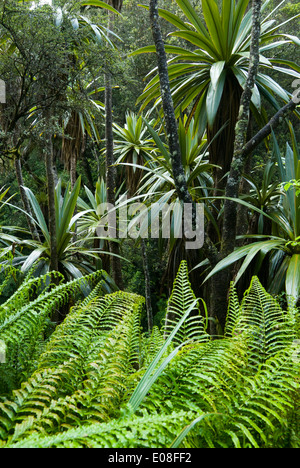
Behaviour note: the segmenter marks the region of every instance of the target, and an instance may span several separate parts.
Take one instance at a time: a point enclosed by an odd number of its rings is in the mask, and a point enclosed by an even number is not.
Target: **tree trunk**
[[[91,168],[87,157],[86,150],[86,135],[84,135],[81,150],[81,157],[82,163],[87,179],[87,185],[90,190],[93,191],[94,187],[94,182],[93,180]]]
[[[44,154],[45,156],[45,162],[47,182],[48,202],[48,216],[49,224],[50,246],[50,271],[58,271],[58,257],[57,240],[56,219],[55,196],[55,176],[53,154],[53,149],[52,136],[50,132],[48,132],[46,137]],[[47,115],[47,123],[49,120],[49,115]]]
[[[239,115],[235,131],[235,141],[233,159],[231,164],[229,177],[226,187],[226,197],[234,198],[238,198],[239,192],[239,188],[246,160],[243,150],[247,141],[247,133],[249,122],[250,104],[252,95],[252,91],[254,87],[259,66],[259,51],[261,8],[262,0],[252,0],[253,8],[252,33],[250,55],[250,62],[247,81],[241,99]],[[237,214],[237,203],[226,199],[224,206],[224,224],[222,244],[222,255],[227,255],[233,251],[235,246]]]
[[[207,126],[207,142],[209,146],[209,162],[220,167],[213,169],[214,191],[214,196],[219,197],[223,196],[225,192],[227,174],[229,173],[231,161],[233,156],[235,135],[235,126],[237,121],[239,109],[239,105],[242,93],[242,88],[233,74],[225,82],[222,98],[212,127]],[[218,242],[218,236],[215,227],[209,222],[208,231],[210,238],[214,243]],[[216,221],[222,204],[221,199],[216,199],[213,204],[215,208],[214,214]],[[217,222],[220,232],[222,228],[222,218]]]
[[[76,154],[73,154],[70,160],[70,175],[71,189],[73,189],[76,183],[77,177],[77,159],[75,155]]]
[[[110,71],[106,68],[105,77],[105,124],[106,146],[106,174],[107,196],[107,203],[115,206],[116,178],[116,169],[114,165],[115,162],[114,157],[114,145],[113,126],[112,103],[112,79]],[[115,282],[120,289],[123,289],[123,281],[120,258],[117,256],[120,255],[119,244],[110,240],[109,245],[110,253],[114,255],[111,256],[111,268],[112,276]],[[109,3],[120,11],[122,6],[122,2],[111,1]],[[112,31],[113,29],[113,23],[112,14],[108,11],[109,22],[108,29]]]
[[[209,157],[210,163],[220,166],[220,169],[215,167],[214,171],[215,193],[218,196],[222,195],[221,190],[225,190],[226,181],[224,177],[229,171],[234,149],[235,131],[235,126],[237,121],[239,109],[239,105],[242,93],[242,89],[234,75],[226,79],[220,105],[211,129],[208,125],[207,133],[209,148]]]

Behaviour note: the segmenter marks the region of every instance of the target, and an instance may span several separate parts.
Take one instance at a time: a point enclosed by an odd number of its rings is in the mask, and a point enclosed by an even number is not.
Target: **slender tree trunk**
[[[47,181],[48,203],[48,213],[50,241],[50,270],[53,271],[53,270],[58,271],[58,257],[57,240],[56,219],[55,196],[55,173],[54,168],[53,149],[52,136],[51,132],[47,132],[45,144],[45,148],[44,152],[46,173]],[[46,121],[49,122],[50,117],[52,113],[47,111],[46,116]]]
[[[144,239],[141,239],[141,248],[143,263],[144,274],[145,280],[145,294],[146,304],[147,316],[148,328],[149,334],[152,330],[153,326],[153,317],[151,299],[151,291],[150,278],[148,261],[146,249],[146,245]]]
[[[233,155],[235,135],[235,126],[237,121],[241,96],[242,92],[242,88],[233,74],[226,79],[220,105],[216,115],[214,123],[212,127],[207,126],[207,140],[209,147],[209,159],[210,163],[219,166],[213,169],[214,192],[214,196],[219,197],[223,196],[225,192],[226,182],[230,167]],[[213,204],[214,208],[214,215],[220,231],[222,230],[222,216],[218,220],[218,216],[222,203],[221,199],[216,199]],[[208,227],[208,233],[211,240],[215,243],[219,242],[218,235],[215,227],[211,221]]]
[[[24,184],[22,170],[21,161],[19,157],[16,157],[15,161],[14,162],[16,172],[16,176],[20,192],[22,202],[24,210],[26,214],[27,223],[31,233],[34,240],[40,240],[38,231],[37,230],[36,226],[32,218],[30,217],[33,217],[31,207],[25,192],[24,188]]]
[[[246,160],[243,150],[247,141],[247,132],[249,123],[250,105],[252,94],[256,79],[259,67],[259,43],[261,27],[260,25],[262,0],[252,0],[253,9],[252,32],[250,55],[250,62],[247,81],[242,95],[238,121],[236,126],[234,151],[228,181],[226,187],[226,197],[234,198],[238,198],[239,192],[239,188]],[[224,223],[222,245],[222,255],[227,255],[233,251],[235,246],[237,215],[237,203],[226,199],[224,206]]]
[[[116,178],[116,169],[114,165],[115,162],[114,157],[114,146],[113,125],[112,102],[112,79],[110,71],[107,69],[105,73],[105,112],[106,116],[105,121],[106,147],[106,174],[107,196],[107,203],[115,206]],[[120,289],[123,289],[123,281],[120,258],[117,256],[120,255],[119,244],[115,242],[111,241],[109,245],[110,252],[114,255],[111,256],[111,268],[112,276],[115,282]],[[108,12],[109,18],[109,22],[108,29],[112,31],[113,29],[113,20],[110,12]],[[109,2],[115,7],[117,6],[120,12],[123,3],[117,5],[113,2]]]
[[[71,157],[70,164],[70,175],[71,189],[73,189],[75,185],[77,178],[77,170],[76,172],[77,166],[77,159],[74,154],[74,156]]]
[[[227,197],[224,204],[224,210],[221,251],[218,257],[219,261],[232,253],[235,247],[236,237],[237,215],[238,209],[237,203],[228,199],[229,198],[237,199],[239,195],[239,188],[246,160],[246,157],[243,151],[247,141],[247,132],[249,123],[250,107],[250,103],[259,65],[259,44],[260,34],[261,6],[262,0],[252,0],[253,15],[252,20],[252,32],[250,56],[250,61],[247,80],[245,86],[241,99],[239,114],[235,130],[235,140],[233,158],[231,163],[229,176],[227,181],[225,195]],[[226,322],[227,310],[227,292],[229,288],[231,277],[231,269],[228,268],[213,276],[211,282],[212,286],[211,297],[211,314],[223,330]],[[211,331],[217,333],[216,327]],[[213,326],[216,326],[216,321]]]

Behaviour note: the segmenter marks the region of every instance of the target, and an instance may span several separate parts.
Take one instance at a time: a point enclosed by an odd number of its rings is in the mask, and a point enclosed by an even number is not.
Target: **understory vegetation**
[[[7,346],[7,360],[1,367],[1,390],[0,417],[1,445],[8,448],[40,447],[124,447],[295,447],[299,446],[299,425],[300,421],[299,392],[300,317],[297,310],[283,311],[279,305],[264,289],[255,276],[240,304],[233,285],[230,294],[228,317],[224,338],[213,341],[207,332],[207,323],[200,314],[199,305],[189,283],[186,263],[182,262],[178,273],[162,325],[153,329],[150,336],[142,332],[140,322],[145,299],[140,296],[122,292],[104,294],[102,272],[85,278],[85,283],[95,285],[85,300],[78,299],[63,322],[48,337],[53,313],[79,291],[82,280],[54,287],[47,275],[37,280],[27,279],[18,293],[1,306],[0,332]],[[38,299],[33,297],[40,288]]]

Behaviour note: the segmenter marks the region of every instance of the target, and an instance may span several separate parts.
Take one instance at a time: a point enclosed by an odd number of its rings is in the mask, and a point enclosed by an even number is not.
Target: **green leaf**
[[[27,187],[23,187],[27,197],[29,200],[32,207],[38,223],[39,227],[40,227],[47,242],[50,244],[50,237],[47,225],[43,214],[41,210],[38,202],[32,191],[28,188]]]
[[[147,46],[140,48],[136,50],[130,54],[129,53],[129,57],[146,53],[155,53],[156,51],[156,49],[154,45],[150,46]]]
[[[170,154],[169,152],[162,141],[157,133],[149,124],[146,119],[143,118],[143,120],[147,127],[159,150],[164,157],[166,161],[170,161]]]
[[[194,9],[191,4],[188,0],[176,0],[176,2],[185,14],[197,31],[202,34],[202,35],[208,39],[209,39],[209,36],[197,13]]]
[[[225,35],[223,35],[223,31],[218,6],[215,0],[202,0],[202,7],[205,20],[208,29],[210,34],[210,38],[221,55],[224,56],[224,46],[227,46],[224,43]]]
[[[44,252],[45,254],[46,247],[43,247],[36,249],[28,256],[26,260],[23,264],[21,270],[22,272],[26,272],[31,268],[35,261],[43,255]]]
[[[169,22],[179,29],[182,30],[186,29],[189,30],[190,28],[176,15],[163,9],[158,9],[159,13],[159,14],[161,17]]]
[[[233,33],[233,26],[235,7],[235,0],[223,0],[222,9],[222,23],[223,33],[224,37],[227,37],[226,52],[226,59],[229,53],[230,55],[232,37]]]
[[[219,81],[222,73],[224,69],[226,61],[219,61],[219,62],[215,62],[212,66],[210,70],[211,83],[214,88],[216,88]]]
[[[290,306],[296,305],[298,299],[300,294],[300,254],[294,254],[290,260],[286,275],[286,292],[288,296],[288,301]]]
[[[269,250],[279,248],[284,246],[284,241],[280,239],[274,239],[276,240],[263,241],[241,247],[237,249],[232,253],[230,254],[224,259],[219,262],[207,276],[204,281],[205,282],[214,275],[224,269],[241,259],[249,254],[247,261],[247,266],[253,260],[255,256],[260,250],[268,247]]]
[[[258,243],[258,245],[254,244],[255,245],[251,244],[253,246],[252,247],[249,251],[242,265],[241,266],[235,279],[235,285],[247,269],[250,264],[254,259],[259,252],[263,254],[261,259],[259,260],[261,261],[269,251],[282,247],[283,247],[284,241],[280,240],[275,240],[277,241],[263,241],[262,243]]]
[[[211,57],[215,58],[216,60],[220,60],[220,55],[217,49],[216,49],[211,41],[205,37],[194,31],[180,31],[182,30],[170,33],[170,37],[171,36],[182,38],[195,45],[204,53]]]
[[[249,4],[249,0],[239,0],[235,8],[234,18],[233,25],[233,31],[231,47],[232,47],[234,42],[235,42],[240,30],[242,23],[246,10]]]
[[[211,68],[211,81],[208,90],[206,100],[206,107],[208,123],[211,128],[215,120],[216,115],[219,108],[224,89],[226,78],[226,71],[224,70],[225,62],[216,62]]]
[[[62,240],[64,235],[68,230],[71,220],[73,216],[79,194],[81,181],[81,177],[79,177],[76,182],[72,191],[70,195],[66,190],[63,208],[61,212],[61,219],[58,228],[57,236],[58,240],[58,250],[60,250],[60,244]]]

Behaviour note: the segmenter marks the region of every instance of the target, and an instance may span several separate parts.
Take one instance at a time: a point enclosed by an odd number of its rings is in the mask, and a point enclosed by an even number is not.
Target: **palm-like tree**
[[[70,108],[69,112],[66,112],[62,122],[63,130],[63,138],[61,152],[61,156],[64,163],[65,167],[70,173],[71,186],[74,187],[76,181],[77,175],[76,169],[78,161],[84,150],[86,137],[90,138],[98,144],[101,140],[97,123],[97,119],[104,116],[104,104],[96,98],[98,93],[104,91],[104,87],[98,87],[95,82],[99,80],[94,80],[90,83],[77,83],[73,84],[68,97],[68,104]],[[85,104],[82,108],[77,108],[72,105],[72,99],[75,103],[80,94],[84,94]],[[83,84],[84,89],[81,88]]]
[[[151,153],[151,158],[144,168],[145,173],[137,193],[145,199],[145,203],[151,208],[151,204],[155,204],[155,210],[169,205],[170,227],[170,239],[159,238],[159,248],[161,255],[168,255],[168,264],[165,276],[168,276],[170,288],[175,276],[180,262],[184,259],[188,261],[190,268],[194,267],[200,256],[194,251],[185,251],[185,239],[179,237],[178,226],[181,226],[182,216],[182,206],[177,194],[173,172],[170,152],[167,143],[167,135],[160,135],[147,123],[148,129],[156,145],[156,151]],[[193,118],[188,128],[186,128],[186,118],[179,120],[178,132],[181,151],[183,168],[188,188],[194,199],[199,202],[208,198],[213,186],[212,172],[214,167],[208,160],[207,143],[206,139],[194,132]],[[204,207],[207,218],[214,222],[207,204]],[[141,223],[141,235],[143,235],[145,226]],[[199,281],[195,280],[195,289],[199,285]]]
[[[210,148],[210,162],[221,167],[215,171],[215,188],[222,189],[225,185],[224,176],[229,170],[232,157],[236,123],[239,109],[241,93],[246,81],[250,54],[252,8],[247,10],[250,0],[223,0],[222,5],[219,9],[217,0],[202,0],[202,7],[204,22],[188,0],[175,0],[188,21],[183,21],[177,16],[163,9],[159,10],[159,15],[178,29],[169,35],[188,42],[186,48],[166,44],[166,52],[173,55],[169,62],[169,76],[172,94],[178,117],[183,110],[188,113],[190,119],[194,116],[196,132],[199,128],[201,133],[206,127]],[[251,112],[261,126],[266,120],[266,113],[262,105],[262,98],[266,98],[275,108],[279,108],[278,99],[288,102],[290,94],[271,78],[268,73],[273,70],[300,78],[298,66],[291,61],[287,62],[278,58],[274,59],[264,56],[269,52],[290,42],[298,42],[297,38],[279,33],[281,25],[275,25],[275,20],[271,19],[273,12],[265,17],[261,26],[260,49],[260,69],[252,95]],[[161,104],[159,85],[159,79],[156,74],[149,82],[139,100],[142,104],[141,109],[145,107],[155,99],[155,107]],[[154,46],[139,49],[136,53],[154,52]],[[264,3],[262,11],[265,11],[270,1]],[[218,131],[225,127],[224,131],[216,137]],[[151,77],[156,69],[147,76]]]
[[[90,189],[85,186],[85,193],[87,198],[87,202],[80,197],[78,197],[77,207],[84,214],[78,221],[78,234],[90,238],[93,242],[93,248],[98,254],[94,259],[96,268],[102,268],[109,273],[110,266],[109,255],[108,257],[109,249],[108,240],[100,238],[97,234],[97,230],[102,220],[104,215],[99,208],[107,203],[107,191],[106,184],[103,178],[99,178],[96,184],[95,192],[93,194]]]
[[[66,93],[67,103],[69,111],[65,113],[62,124],[64,137],[62,143],[62,149],[61,153],[66,169],[70,172],[71,186],[74,187],[77,178],[76,169],[77,162],[84,147],[85,136],[87,135],[99,143],[100,139],[99,132],[96,124],[97,116],[104,116],[105,107],[103,103],[97,99],[98,92],[103,92],[105,88],[98,85],[101,81],[101,77],[93,79],[89,82],[82,79],[81,75],[77,74],[78,78],[67,87]],[[103,24],[94,22],[86,15],[80,14],[77,6],[67,1],[63,7],[56,7],[54,1],[53,10],[54,21],[58,29],[69,27],[75,31],[80,30],[81,34],[77,39],[76,34],[72,39],[72,43],[70,49],[70,63],[75,64],[78,69],[86,67],[87,58],[89,53],[89,47],[91,43],[95,43],[102,47],[104,43],[109,44],[110,47],[115,48],[115,46],[109,37],[111,32]],[[98,2],[99,6],[106,9],[116,11],[110,6],[103,2]],[[78,100],[84,98],[84,106],[78,106]],[[67,73],[65,77],[67,83],[69,81],[69,77]]]
[[[187,184],[190,192],[195,200],[199,200],[202,197],[208,197],[213,183],[211,173],[214,167],[208,160],[208,146],[207,139],[194,132],[194,121],[192,119],[188,127],[186,125],[186,118],[179,119],[178,129],[179,141],[181,151],[182,163]],[[151,153],[151,157],[145,169],[146,173],[143,180],[143,184],[138,191],[148,193],[148,198],[155,195],[156,199],[159,200],[161,196],[164,203],[177,199],[170,155],[168,145],[164,142],[168,140],[166,135],[160,136],[148,123],[147,126],[156,146],[156,151]]]

